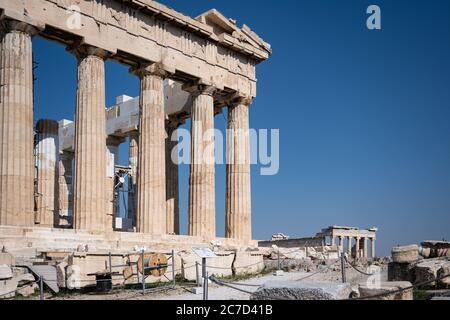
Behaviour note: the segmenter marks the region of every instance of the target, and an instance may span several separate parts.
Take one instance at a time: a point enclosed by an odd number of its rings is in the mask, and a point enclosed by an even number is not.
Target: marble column
[[[249,119],[249,109],[252,99],[239,99],[229,105],[228,114],[227,147],[226,184],[226,212],[225,231],[226,237],[248,242],[252,239],[251,214],[251,190],[250,163],[251,165],[250,152]]]
[[[374,258],[376,257],[375,244],[375,240],[376,242],[375,238],[371,238],[371,257]]]
[[[339,236],[339,252],[342,253],[344,252],[344,241],[345,237],[341,236]]]
[[[128,208],[128,218],[133,220],[133,226],[136,226],[137,196],[137,183],[138,169],[137,171],[138,165],[138,145],[139,135],[138,131],[133,131],[129,136],[129,166],[131,169],[129,180]]]
[[[114,222],[118,210],[115,197],[115,166],[118,165],[119,155],[119,145],[124,141],[121,139],[113,136],[109,136],[106,141],[106,181],[106,187],[105,185],[106,193],[106,218],[105,231],[111,231],[114,229],[115,221]]]
[[[216,237],[215,218],[215,173],[214,126],[214,100],[213,95],[215,88],[211,86],[201,85],[191,87],[188,91],[193,95],[193,101],[191,113],[191,158],[189,184],[189,197],[188,232],[190,236],[197,236],[206,239],[212,239]]]
[[[360,252],[360,244],[361,240],[360,237],[356,237],[355,250],[356,251],[355,258],[359,258],[361,257]]]
[[[352,243],[353,237],[348,237],[348,245],[347,249],[348,257],[351,258],[352,254]]]
[[[43,227],[54,227],[57,221],[58,206],[57,201],[58,183],[59,146],[58,130],[59,128],[57,121],[45,119],[40,119],[36,125],[36,143],[35,150],[37,177],[37,192],[35,198],[36,207],[35,216],[35,223]]]
[[[179,199],[179,179],[178,156],[178,152],[177,147],[178,143],[176,134],[176,130],[179,124],[176,122],[168,121],[166,125],[167,134],[166,145],[166,201],[167,233],[170,234],[180,235]]]
[[[366,258],[368,257],[368,242],[366,237],[364,237],[363,240],[363,257]]]
[[[166,196],[165,157],[165,140],[166,136],[165,127],[164,90],[163,81],[166,73],[154,64],[134,70],[135,74],[139,75],[141,88],[140,95],[139,151],[138,164],[137,232],[146,233],[157,235],[166,234]]]
[[[34,222],[34,180],[35,176],[33,146],[34,142],[33,135],[33,76],[32,53],[32,37],[38,30],[27,24],[3,19],[0,29],[0,225],[23,226],[32,226]]]
[[[88,46],[83,46],[76,49],[75,53],[78,59],[78,83],[75,128],[75,169],[74,192],[74,228],[95,232],[104,232],[106,217],[106,194],[105,190],[106,172],[106,159],[105,92],[104,65],[105,54],[99,49]]]
[[[72,152],[67,152],[65,151],[59,155],[59,171],[58,206],[59,214],[58,221],[57,225],[61,227],[68,227],[73,225],[73,168],[72,170],[74,155]]]
[[[331,236],[331,246],[336,246],[336,237],[335,236]]]

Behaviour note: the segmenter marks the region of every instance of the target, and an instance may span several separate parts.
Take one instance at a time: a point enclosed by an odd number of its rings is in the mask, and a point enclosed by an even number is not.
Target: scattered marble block
[[[403,246],[393,247],[391,253],[393,262],[396,263],[410,263],[416,261],[420,259],[419,251],[419,247],[416,245],[411,245],[407,246]]]
[[[399,281],[395,282],[382,282],[377,286],[372,286],[360,285],[359,290],[360,298],[368,300],[413,300],[413,289],[411,288],[401,292],[389,294],[391,292],[397,291],[397,290],[411,287],[413,285],[409,282],[405,281]],[[384,295],[382,296],[376,296],[378,295]]]

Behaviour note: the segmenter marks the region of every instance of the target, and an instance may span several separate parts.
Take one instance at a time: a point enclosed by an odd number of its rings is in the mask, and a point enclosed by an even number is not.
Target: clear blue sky
[[[378,252],[387,254],[393,245],[419,242],[425,239],[450,239],[450,0],[419,1],[365,1],[349,0],[267,1],[236,0],[166,1],[162,2],[188,15],[195,16],[211,8],[216,8],[227,16],[236,19],[239,25],[246,23],[273,47],[274,53],[270,60],[258,66],[258,96],[251,109],[251,127],[256,128],[279,128],[281,140],[280,174],[270,177],[259,176],[256,167],[252,178],[254,238],[267,239],[275,232],[283,232],[292,236],[312,236],[323,227],[335,224],[365,227],[379,226]],[[34,55],[38,62],[35,104],[35,118],[73,119],[76,87],[76,60],[60,45],[36,38],[34,42]],[[109,61],[106,66],[106,88],[108,106],[114,103],[115,97],[122,94],[137,96],[139,92],[138,79],[128,73],[127,68]],[[224,235],[225,166],[218,166],[216,179],[217,217],[218,235]],[[380,5],[382,12],[382,31],[369,31],[366,27],[366,7],[371,4]],[[182,227],[186,231],[188,167],[182,166],[180,179]],[[217,116],[216,127],[225,129],[225,116]],[[126,164],[126,145],[121,148],[121,163]]]

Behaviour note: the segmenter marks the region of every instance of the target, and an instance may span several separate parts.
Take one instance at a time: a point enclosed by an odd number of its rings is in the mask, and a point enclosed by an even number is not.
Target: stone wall
[[[285,248],[308,247],[320,247],[324,245],[323,242],[323,238],[313,237],[309,238],[289,239],[285,240],[263,241],[259,241],[258,244],[259,247],[270,247],[273,245],[275,245],[281,248]]]

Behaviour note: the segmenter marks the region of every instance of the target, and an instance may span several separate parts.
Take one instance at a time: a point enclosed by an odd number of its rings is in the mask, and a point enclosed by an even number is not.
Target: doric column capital
[[[35,35],[44,29],[44,25],[40,24],[36,24],[34,25],[24,22],[16,20],[10,19],[3,19],[0,23],[0,27],[1,33],[14,32],[20,32],[28,34],[31,36]]]
[[[250,107],[254,100],[254,97],[243,96],[239,96],[229,102],[228,105],[231,107],[235,107],[240,105],[244,105],[245,106]]]
[[[200,80],[192,82],[186,83],[183,85],[182,89],[190,93],[194,96],[203,95],[213,96],[216,92],[217,88],[210,83],[201,79]]]
[[[75,55],[76,57],[79,61],[89,56],[94,56],[104,60],[105,60],[112,54],[107,51],[101,48],[100,48],[86,44],[76,44],[68,47],[67,50],[68,51]]]
[[[130,73],[131,73],[141,78],[145,76],[147,76],[151,75],[160,77],[164,79],[168,77],[171,73],[159,63],[148,63],[146,64],[140,64],[139,66],[130,68]]]
[[[220,101],[224,104],[231,108],[238,107],[236,106],[243,105],[249,107],[250,107],[254,100],[254,97],[248,96],[243,94],[239,92],[235,92],[233,93],[228,95],[220,98]]]

